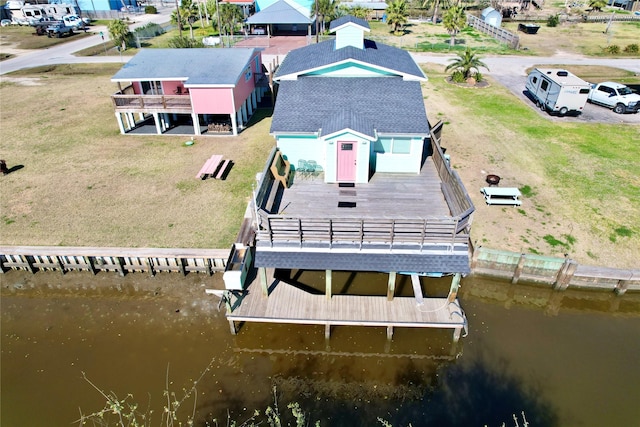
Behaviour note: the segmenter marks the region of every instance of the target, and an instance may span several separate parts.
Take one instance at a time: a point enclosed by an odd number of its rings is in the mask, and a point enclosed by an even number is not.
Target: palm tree
[[[113,20],[109,23],[107,28],[109,32],[110,37],[113,41],[116,46],[121,46],[124,51],[126,48],[126,41],[131,33],[127,24],[124,20],[118,19],[117,20]]]
[[[358,5],[351,7],[351,15],[357,18],[364,19],[366,20],[369,14],[369,9],[359,5]]]
[[[329,21],[329,22],[335,18],[336,4],[336,0],[315,0],[313,7],[310,13],[312,17],[317,14],[316,20],[319,20],[320,27],[319,31],[317,28],[315,29],[321,33],[324,33],[326,30],[326,22]]]
[[[590,0],[589,3],[589,7],[593,10],[597,11],[601,11],[601,10],[608,5],[607,0]]]
[[[466,26],[466,15],[463,7],[459,6],[453,6],[444,13],[443,18],[443,25],[447,31],[451,35],[450,42],[450,46],[455,46],[455,38],[458,33]]]
[[[392,26],[394,34],[398,35],[402,34],[400,30],[404,24],[405,25],[408,22],[407,17],[408,16],[406,0],[387,0],[388,7],[386,8],[387,20],[388,25]]]
[[[457,72],[461,73],[465,80],[478,73],[480,67],[488,69],[488,68],[475,53],[474,54],[468,46],[463,53],[458,53],[458,58],[454,58],[450,60],[451,63],[445,68],[445,72],[454,69],[454,73]],[[473,69],[475,72],[472,76]]]
[[[180,16],[183,22],[186,22],[190,29],[190,36],[192,40],[194,38],[193,29],[193,24],[199,19],[199,14],[198,5],[191,0],[182,0],[180,11]]]
[[[229,35],[233,35],[237,23],[242,22],[244,18],[244,15],[240,6],[225,3],[219,5],[219,16],[221,28],[220,30],[220,34],[224,33]]]

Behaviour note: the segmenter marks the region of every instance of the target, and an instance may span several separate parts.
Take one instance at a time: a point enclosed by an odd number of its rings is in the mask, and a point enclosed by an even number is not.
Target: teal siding
[[[318,139],[314,136],[278,136],[277,138],[276,145],[291,164],[294,170],[296,168],[300,159],[307,160],[315,160],[316,162],[324,167],[325,162],[325,151],[322,143],[318,143]]]
[[[350,25],[340,29],[337,33],[336,42],[336,50],[348,46],[352,46],[363,50],[364,44],[364,32],[362,28]]]
[[[339,64],[313,71],[305,75],[310,76],[341,77],[381,77],[396,76],[399,74],[384,71],[373,67],[362,64],[358,64],[347,62],[348,63]]]
[[[375,157],[375,172],[400,173],[420,173],[423,144],[422,138],[402,138],[380,137],[373,145],[373,154]]]

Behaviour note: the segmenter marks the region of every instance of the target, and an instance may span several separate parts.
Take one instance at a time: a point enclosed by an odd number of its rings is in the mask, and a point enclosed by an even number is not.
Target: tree
[[[443,18],[443,25],[447,31],[451,35],[450,42],[450,46],[455,46],[455,38],[458,33],[466,26],[466,15],[463,7],[459,6],[453,6],[444,13]]]
[[[131,33],[127,24],[124,20],[118,19],[110,22],[107,27],[110,37],[114,43],[115,46],[121,46],[122,50],[126,50],[126,42]]]
[[[199,13],[198,4],[193,2],[192,0],[182,0],[180,11],[180,15],[182,22],[186,22],[190,29],[190,36],[192,40],[194,38],[193,29],[193,24],[197,21],[199,17]]]
[[[436,24],[437,22],[438,10],[441,5],[445,9],[451,6],[451,0],[422,0],[422,7],[429,9],[433,6],[432,24]]]
[[[463,53],[458,53],[458,58],[454,58],[449,61],[451,62],[445,69],[445,71],[454,70],[454,74],[457,73],[465,80],[479,73],[479,68],[481,67],[489,70],[487,66],[479,58],[468,46]],[[474,69],[475,73],[471,74]]]
[[[239,6],[226,3],[219,5],[219,18],[221,27],[220,32],[229,35],[233,35],[235,28],[238,23],[243,21],[244,17],[242,10]]]
[[[367,18],[369,14],[369,9],[359,5],[358,5],[351,7],[351,15],[357,18],[363,19],[367,19]]]
[[[397,35],[401,35],[401,28],[408,22],[407,17],[408,16],[406,0],[387,0],[388,6],[386,10],[387,18],[387,22],[393,29],[393,33]]]
[[[326,22],[333,20],[336,16],[336,9],[337,5],[335,0],[315,0],[312,10],[310,12],[311,16],[315,16],[317,11],[316,19],[319,19],[320,27],[319,33],[324,33],[326,30]]]
[[[590,0],[589,2],[589,6],[592,10],[596,11],[600,11],[605,7],[608,5],[607,0]]]

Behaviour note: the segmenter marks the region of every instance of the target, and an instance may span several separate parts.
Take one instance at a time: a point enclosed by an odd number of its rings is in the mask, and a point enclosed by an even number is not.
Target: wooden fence
[[[481,247],[473,248],[471,267],[472,274],[503,278],[509,280],[514,284],[520,281],[534,283],[549,284],[555,289],[564,290],[569,287],[613,290],[620,295],[629,290],[640,291],[640,269],[619,269],[581,265],[569,258],[560,258],[498,250]]]
[[[467,24],[475,29],[493,37],[500,42],[508,44],[513,49],[517,50],[519,47],[519,36],[504,29],[492,25],[473,15],[467,15]]]
[[[230,253],[229,249],[192,249],[166,248],[120,248],[116,247],[108,248],[40,246],[28,246],[22,247],[0,246],[0,272],[4,273],[9,269],[30,271],[32,273],[39,271],[59,271],[63,273],[74,270],[88,271],[94,274],[100,271],[115,271],[122,275],[132,272],[146,272],[154,276],[157,272],[179,272],[185,275],[191,272],[204,273],[210,275],[217,271],[224,271]]]

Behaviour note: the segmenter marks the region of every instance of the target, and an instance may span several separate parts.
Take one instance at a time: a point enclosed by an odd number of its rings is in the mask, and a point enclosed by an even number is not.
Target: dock
[[[418,305],[414,297],[396,297],[390,300],[382,296],[333,295],[329,298],[324,294],[313,294],[281,281],[272,279],[268,297],[263,294],[256,278],[242,294],[233,294],[227,304],[227,319],[233,334],[237,333],[237,322],[256,322],[325,325],[325,338],[330,339],[331,326],[364,326],[387,327],[387,339],[392,339],[394,327],[429,328],[444,328],[453,329],[453,341],[457,343],[463,329],[467,330],[467,320],[457,298],[424,298],[422,305]]]

